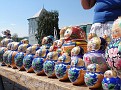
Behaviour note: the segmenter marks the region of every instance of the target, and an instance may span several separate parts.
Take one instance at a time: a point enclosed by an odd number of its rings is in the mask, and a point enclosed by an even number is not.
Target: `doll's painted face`
[[[104,74],[104,77],[109,78],[116,77],[117,76],[116,72],[111,70],[107,70]]]
[[[81,49],[77,46],[78,47],[74,47],[71,51],[71,56],[75,56],[79,54],[80,50]]]
[[[57,45],[59,48],[61,47],[64,41],[62,40],[58,40]]]
[[[113,39],[117,39],[121,37],[121,28],[117,28],[117,29],[112,30],[112,37]]]
[[[115,21],[114,22],[112,28],[112,37],[113,39],[117,39],[121,37],[121,18],[119,18]]]
[[[65,31],[64,35],[64,39],[69,39],[70,35],[71,37],[72,32],[71,28],[69,28]]]
[[[42,40],[42,45],[47,44],[47,42],[48,38],[46,37],[45,36]]]
[[[95,50],[99,50],[100,48],[101,42],[100,38],[96,37],[93,37],[92,39],[88,41],[87,47],[87,51]]]

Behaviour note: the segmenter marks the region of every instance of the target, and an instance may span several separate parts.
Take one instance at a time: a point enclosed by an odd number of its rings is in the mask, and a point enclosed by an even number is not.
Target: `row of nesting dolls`
[[[105,61],[105,57],[103,55],[102,50],[97,50],[100,49],[101,38],[95,37],[89,41],[87,46],[92,48],[87,50],[89,51],[89,52],[84,54],[84,52],[84,51],[81,47],[77,46],[72,49],[71,52],[71,57],[67,54],[69,53],[64,53],[59,56],[59,53],[54,50],[53,51],[50,47],[50,53],[48,49],[44,48],[38,48],[38,45],[34,45],[30,47],[26,48],[25,48],[27,44],[21,44],[18,48],[18,52],[14,51],[14,53],[12,50],[10,54],[8,49],[3,55],[3,62],[8,66],[10,66],[14,68],[18,68],[20,70],[24,70],[24,69],[28,72],[34,72],[38,75],[46,74],[49,77],[55,77],[55,76],[61,80],[61,81],[69,79],[73,84],[78,85],[83,84],[85,80],[86,85],[90,87],[91,88],[97,88],[101,86],[101,82],[104,76],[103,77],[103,72],[107,70],[107,66]],[[119,85],[120,80],[117,76],[116,80],[112,80],[114,81],[109,83],[107,85],[109,86],[115,84],[114,85],[117,88],[121,87]],[[105,75],[109,74],[112,76],[116,74],[111,74],[112,72],[113,71],[107,71]],[[26,55],[23,51],[23,50],[25,51],[26,49]],[[10,44],[6,45],[9,47]],[[7,62],[5,61],[9,61],[9,63]],[[83,53],[84,55],[84,57],[83,58]],[[98,63],[99,64],[94,64],[96,63]],[[114,84],[114,82],[115,82],[117,83]],[[93,45],[94,43],[95,45],[95,46]],[[15,46],[16,48],[15,44],[13,47]],[[6,58],[7,56],[8,58],[8,59]],[[93,64],[91,64],[92,62]],[[105,83],[107,83],[106,81]],[[104,81],[103,82],[104,84]],[[108,76],[109,77],[109,75]]]
[[[30,54],[35,54],[36,50],[40,48],[39,44],[30,45],[28,40],[26,39],[24,39],[19,42],[15,42],[11,39],[7,38],[5,38],[1,41],[0,46],[0,55],[1,59],[0,57],[0,62],[2,62],[2,65],[8,64],[6,65],[11,64],[13,65],[13,69],[14,67],[14,61],[12,61],[14,56],[18,53],[21,52],[25,53],[25,55],[29,54],[32,53]],[[48,36],[44,38],[44,41],[49,41],[47,42],[43,42],[43,44],[46,43],[46,45],[47,49],[50,45],[51,47],[51,42],[53,42],[53,38],[50,34],[50,36]],[[41,48],[43,47],[45,46],[41,46]],[[49,40],[46,40],[47,39]]]
[[[87,69],[92,72],[99,72],[101,75],[101,72],[104,73],[107,69],[106,59],[108,63],[109,66],[115,68],[118,72],[116,73],[120,73],[120,39],[120,32],[116,33],[114,33],[118,31],[116,28],[116,30],[114,29],[113,34],[112,32],[114,38],[107,48],[106,51],[106,58],[105,57],[104,53],[105,49],[105,43],[103,38],[100,38],[96,37],[96,36],[89,41],[87,46],[88,52],[84,54],[83,58],[85,66],[89,68]],[[84,33],[77,27],[73,27],[71,28],[67,28],[61,31],[60,35],[63,37],[64,37],[64,44],[62,46],[63,52],[68,53],[67,55],[67,57],[71,57],[68,55],[71,50],[71,49],[75,47],[75,42],[77,46],[81,46],[83,47],[85,43],[84,38]],[[119,88],[119,83],[120,79],[118,78],[117,80],[117,75],[113,73],[111,72],[113,71],[107,71],[109,72],[105,75],[110,74],[107,76],[111,75],[111,78],[109,79],[104,79],[105,83],[103,83],[103,87],[106,88]],[[97,82],[99,87],[101,84],[101,80],[97,81],[99,79],[95,76],[97,76],[97,73],[92,75],[92,73],[89,73],[84,75],[87,75],[87,78],[85,80],[89,83],[85,83],[89,86],[92,87],[94,86],[95,88],[98,86],[96,84]],[[54,59],[54,61],[52,59],[53,62],[58,60],[58,61],[62,61],[64,62],[69,61],[64,59],[66,59],[65,55],[62,54],[57,60],[58,55],[57,57],[58,52],[57,54],[53,49],[57,48],[55,44],[54,48],[52,47],[51,46],[51,51],[53,51],[53,52],[49,53],[48,54],[46,59],[47,61],[51,59],[51,58],[55,58],[56,58],[56,60]],[[73,59],[71,55],[72,66],[74,66],[73,65],[77,67],[76,63],[78,63],[78,59],[77,57],[80,57],[80,55],[76,55],[76,59],[75,58],[75,57],[72,53],[73,57]],[[50,67],[54,65],[54,64],[47,63],[45,66],[48,65],[49,69],[43,70],[46,72],[52,71]],[[96,69],[97,64],[96,66],[94,63],[98,64],[101,69]],[[42,45],[42,48],[49,46],[50,45]],[[81,49],[74,49],[74,52],[76,52],[80,50]],[[37,52],[47,51],[43,49],[42,49]],[[73,75],[76,74],[73,78],[75,78],[76,75],[77,75],[74,71]],[[45,57],[45,53],[44,55],[43,53],[41,57]],[[87,65],[91,64],[91,63],[95,65],[89,66]],[[27,67],[29,67],[29,64],[26,64]],[[65,67],[62,65],[58,66],[61,67]],[[59,71],[60,73],[65,72],[63,71]],[[62,49],[57,49],[59,51]],[[33,64],[36,66],[39,66],[35,64]],[[58,68],[60,70],[64,70],[59,68]],[[68,64],[69,64],[69,62],[65,63]],[[82,64],[83,64],[83,62],[79,63]],[[23,61],[21,60],[23,63],[24,61],[23,59]],[[112,80],[112,76],[114,77]],[[117,83],[115,86],[115,82]],[[118,27],[121,25],[117,24],[119,25]],[[36,54],[37,55],[40,53]],[[112,53],[112,58],[111,56]],[[32,70],[31,68],[30,71]],[[57,69],[52,69],[55,70]],[[112,81],[109,80],[111,79]],[[118,46],[118,50],[117,48]],[[31,56],[30,54],[29,56]],[[74,65],[73,63],[74,61]],[[102,75],[103,77],[103,73]],[[80,80],[82,80],[81,78]],[[81,52],[82,54],[82,51]],[[96,67],[93,67],[94,66]],[[67,70],[68,72],[68,69]],[[61,77],[61,74],[60,75]],[[94,77],[96,78],[93,78]],[[106,81],[107,80],[109,81]]]

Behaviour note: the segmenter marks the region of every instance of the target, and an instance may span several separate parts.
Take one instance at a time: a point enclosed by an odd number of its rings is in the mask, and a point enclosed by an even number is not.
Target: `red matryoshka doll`
[[[85,30],[83,30],[77,26],[71,26],[73,27],[68,27],[64,34],[64,45],[63,43],[62,48],[63,52],[65,52],[69,54],[70,54],[70,53],[73,47],[74,48],[76,46],[82,46],[82,49],[83,47],[86,52],[86,44],[87,46],[86,39],[86,35],[84,31]]]

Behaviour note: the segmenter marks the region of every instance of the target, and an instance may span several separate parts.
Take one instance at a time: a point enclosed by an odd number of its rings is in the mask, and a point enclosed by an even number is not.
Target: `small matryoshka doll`
[[[49,49],[50,47],[50,45],[51,47],[54,39],[53,36],[49,35],[50,36],[43,37],[42,42],[42,46],[39,48],[44,48]]]
[[[21,43],[25,44],[29,44],[29,43],[28,39],[24,38],[26,39],[22,39],[21,42]]]
[[[50,78],[55,77],[56,77],[55,74],[55,69],[54,71],[55,67],[55,63],[57,62],[58,57],[58,53],[56,52],[49,52],[47,55],[46,60],[43,64],[44,73]]]
[[[11,47],[11,51],[8,56],[8,67],[9,65],[14,69],[16,69],[17,68],[15,62],[15,58],[14,60],[15,55],[19,52],[17,51],[19,46],[19,42],[13,42]]]
[[[58,60],[55,66],[55,73],[57,78],[61,81],[65,81],[69,79],[68,76],[68,70],[70,67],[71,60],[70,56],[66,53],[63,53],[58,59]]]
[[[7,44],[7,49],[4,53],[2,59],[3,57],[3,62],[6,66],[8,62],[8,56],[11,51],[11,47],[13,42],[11,42]]]
[[[57,50],[58,46],[57,47],[58,40],[54,40],[56,41],[53,41],[53,45],[51,46],[50,46],[49,50],[50,52],[55,51]]]
[[[23,65],[25,69],[27,72],[28,73],[34,72],[33,68],[32,67],[32,62],[34,58],[34,56],[36,52],[39,48],[38,45],[34,45],[32,46],[31,46],[30,50],[30,54],[26,54],[28,55],[24,56],[23,61]],[[28,51],[29,51],[29,50],[28,49]]]
[[[116,72],[112,70],[108,70],[104,73],[104,77],[102,83],[103,90],[121,90],[121,79],[118,77]]]
[[[68,71],[68,75],[69,79],[73,84],[74,85],[79,85],[84,84],[84,76],[86,68],[84,63],[83,58],[84,51],[81,47],[78,46],[74,47],[71,51],[71,66]]]
[[[87,70],[84,76],[84,80],[86,85],[91,89],[94,89],[99,90],[97,89],[101,87],[101,83],[103,79],[104,75],[103,77],[103,73],[102,73],[99,65],[94,63],[95,64],[91,64],[87,66]]]
[[[47,54],[49,53],[49,50],[45,49],[40,49],[36,51],[35,57],[32,62],[32,67],[34,71],[36,74],[37,75],[44,75],[45,74],[43,68],[43,63],[45,62]]]
[[[105,72],[108,68],[106,61],[106,59],[104,55],[104,51],[99,49],[101,49],[101,39],[98,37],[93,37],[88,43],[87,47],[88,51],[88,52],[84,54],[83,59],[85,63],[86,67],[87,66],[90,64],[91,64],[95,63],[100,65],[102,67],[100,67],[102,72]]]
[[[8,43],[13,42],[13,40],[8,38],[4,38],[4,40],[3,38],[1,42],[0,45],[1,43],[0,48],[0,62],[3,62],[3,56],[4,52],[8,49],[7,48]],[[4,66],[5,64],[6,63],[2,63],[1,66]]]
[[[31,45],[27,44],[21,44],[18,48],[18,53],[16,54],[14,60],[15,58],[15,63],[18,69],[21,71],[21,70],[25,70],[25,68],[23,66],[23,59],[25,55],[26,49]]]
[[[107,47],[105,56],[106,56],[107,61],[110,68],[116,71],[119,77],[121,78],[121,17],[118,18],[118,19],[114,21],[112,28],[112,40],[108,46]]]
[[[59,56],[61,56],[63,52],[62,53],[62,48],[61,48],[64,42],[64,40],[63,39],[59,39],[57,43],[57,50],[55,51],[57,51]]]

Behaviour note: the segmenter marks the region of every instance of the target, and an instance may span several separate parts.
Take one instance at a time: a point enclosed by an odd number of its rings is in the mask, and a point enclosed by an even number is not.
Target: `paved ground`
[[[3,81],[2,82],[2,77],[0,75],[0,90],[4,90]]]

